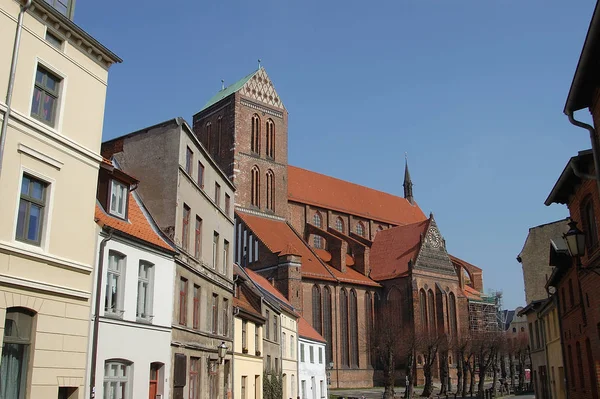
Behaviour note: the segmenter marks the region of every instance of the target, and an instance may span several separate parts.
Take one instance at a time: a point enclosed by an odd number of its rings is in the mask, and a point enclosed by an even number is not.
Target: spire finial
[[[403,187],[404,187],[404,197],[410,204],[414,204],[413,192],[412,190],[413,184],[410,175],[408,167],[407,153],[405,151],[405,171]]]
[[[261,67],[261,60],[259,57],[258,62],[258,69],[262,68]]]
[[[222,85],[221,90],[224,90],[225,89],[224,80],[225,79],[221,79],[221,83]]]

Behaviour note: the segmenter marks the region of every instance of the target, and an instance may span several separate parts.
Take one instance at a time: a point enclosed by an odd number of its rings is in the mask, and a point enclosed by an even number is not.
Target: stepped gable
[[[397,225],[405,225],[420,222],[426,219],[425,215],[416,203],[413,205],[404,198],[359,185],[297,167],[288,166],[288,200],[334,210],[366,218]]]

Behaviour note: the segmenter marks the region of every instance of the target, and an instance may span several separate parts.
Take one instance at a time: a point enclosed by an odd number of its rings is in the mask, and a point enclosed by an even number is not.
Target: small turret
[[[410,175],[409,171],[408,166],[407,156],[405,154],[405,171],[403,187],[404,187],[404,198],[412,205],[414,205],[413,188],[413,184]]]

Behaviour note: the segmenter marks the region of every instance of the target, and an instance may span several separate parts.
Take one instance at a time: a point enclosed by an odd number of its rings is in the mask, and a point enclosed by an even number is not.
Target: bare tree
[[[432,396],[433,390],[433,378],[432,374],[438,352],[447,348],[447,338],[445,334],[423,333],[416,337],[415,342],[417,351],[423,355],[423,369],[425,380],[425,384],[423,392],[420,396],[427,397]]]
[[[457,396],[466,396],[468,378],[468,364],[472,358],[471,343],[469,331],[465,328],[459,337],[453,342],[457,353],[457,375],[458,379],[456,392]]]
[[[474,351],[476,355],[476,360],[478,368],[479,379],[478,384],[478,390],[477,394],[480,399],[484,397],[484,388],[486,374],[493,363],[500,345],[501,339],[501,334],[498,332],[480,332],[474,335],[473,340]]]
[[[522,391],[525,389],[525,372],[526,362],[530,355],[530,350],[529,341],[526,332],[520,332],[517,336],[514,347],[515,357],[518,362],[520,370],[518,378],[518,389]]]

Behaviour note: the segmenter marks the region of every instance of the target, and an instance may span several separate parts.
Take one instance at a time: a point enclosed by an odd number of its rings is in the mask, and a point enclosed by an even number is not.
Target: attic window
[[[128,187],[124,184],[116,180],[111,180],[111,187],[109,209],[109,213],[118,217],[123,218],[126,216],[127,202]]]

